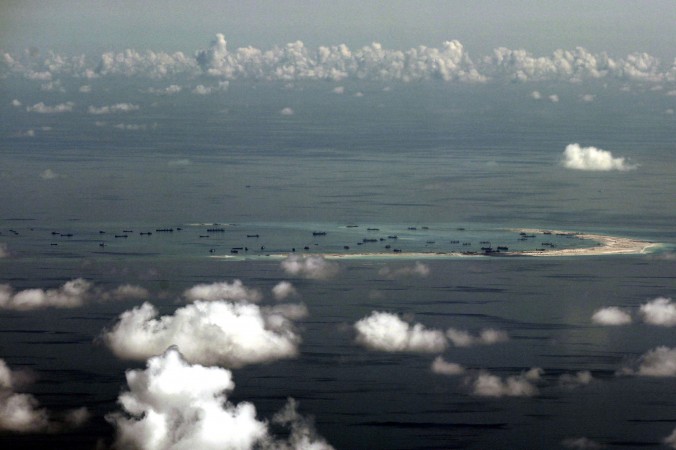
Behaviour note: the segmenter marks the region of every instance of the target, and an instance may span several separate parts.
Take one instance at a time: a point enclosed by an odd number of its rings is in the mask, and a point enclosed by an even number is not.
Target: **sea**
[[[676,384],[673,376],[640,376],[622,369],[639,366],[643,354],[661,346],[676,347],[674,328],[642,322],[639,307],[656,298],[676,296],[676,122],[673,97],[651,87],[614,81],[575,83],[538,82],[462,84],[437,80],[418,82],[231,82],[226,91],[201,97],[186,89],[172,96],[151,92],[158,80],[128,79],[91,80],[91,92],[78,92],[82,79],[63,80],[64,92],[40,92],[29,79],[7,78],[0,85],[0,179],[3,185],[0,206],[0,282],[16,290],[57,288],[79,277],[106,291],[127,284],[143,287],[161,315],[170,315],[186,303],[183,293],[194,285],[238,280],[264,293],[263,304],[276,304],[269,291],[281,281],[291,281],[309,314],[295,323],[302,340],[297,357],[231,369],[235,386],[227,401],[253,403],[259,420],[270,420],[292,397],[321,437],[336,449],[448,449],[665,448],[664,439],[676,429]],[[91,416],[82,427],[61,432],[1,432],[0,448],[107,448],[115,441],[115,427],[104,417],[121,408],[117,397],[127,389],[125,371],[145,368],[145,362],[118,359],[105,344],[101,335],[142,300],[93,301],[77,307],[21,311],[0,309],[0,356],[12,370],[30,370],[36,380],[24,390],[52,413],[85,406]],[[385,352],[359,345],[353,324],[376,311],[390,313],[430,329],[502,330],[510,337],[506,342],[466,347],[450,345],[442,352]],[[477,251],[487,243],[524,251],[550,244],[562,249],[595,245],[568,235],[539,235],[524,241],[516,230],[526,228],[605,234],[661,244],[643,254],[547,257],[470,255],[439,258],[407,257],[407,253]],[[627,159],[632,171],[569,170],[560,163],[565,147],[573,143],[600,148]],[[533,395],[479,396],[473,387],[473,374],[488,373],[506,380],[536,367],[542,370]],[[384,256],[338,259],[335,275],[319,279],[286,272],[280,262],[288,255],[328,254],[388,253]],[[632,324],[608,327],[591,321],[595,311],[613,305],[633,314]],[[26,105],[75,102],[70,113],[41,114],[10,104],[13,98]],[[436,356],[465,367],[464,375],[441,375],[430,370]],[[86,106],[134,103],[138,110],[94,116]],[[589,382],[563,382],[588,370]],[[415,262],[425,266],[424,273],[408,270]]]

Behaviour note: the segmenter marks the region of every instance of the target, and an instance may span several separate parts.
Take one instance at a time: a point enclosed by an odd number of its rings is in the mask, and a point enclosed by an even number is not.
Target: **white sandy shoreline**
[[[370,259],[437,259],[461,257],[512,257],[523,256],[546,257],[577,256],[619,255],[642,254],[648,252],[651,247],[659,246],[661,244],[643,240],[607,235],[554,230],[522,228],[508,230],[520,233],[537,234],[545,236],[550,234],[569,235],[579,239],[594,241],[598,245],[584,248],[571,248],[567,249],[547,248],[535,250],[507,251],[491,253],[471,252],[379,252],[343,253],[318,253],[304,254],[308,256],[316,256],[331,260]],[[233,255],[211,255],[214,258],[238,260],[245,259],[284,259],[290,255],[287,253],[277,253],[273,254],[237,256]]]

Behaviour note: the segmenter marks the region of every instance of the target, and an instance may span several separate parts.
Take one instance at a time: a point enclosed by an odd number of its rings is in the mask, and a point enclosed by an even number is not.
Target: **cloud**
[[[538,100],[542,99],[542,95],[539,91],[535,90],[533,91],[532,91],[530,95],[534,100]]]
[[[368,316],[356,322],[354,326],[357,333],[356,342],[372,350],[391,352],[441,352],[448,346],[443,331],[427,329],[421,324],[410,325],[394,314],[374,311]]]
[[[293,109],[289,107],[286,107],[281,110],[280,109],[280,114],[288,116],[295,114]]]
[[[21,107],[22,105],[22,104],[18,99],[14,99],[13,101],[12,99],[11,105],[15,107]]]
[[[346,91],[345,90],[344,86],[337,86],[332,89],[332,91],[333,93],[338,94],[342,94]]]
[[[486,371],[481,371],[476,377],[466,380],[471,383],[473,395],[488,397],[501,397],[505,396],[514,397],[530,397],[538,394],[538,390],[535,383],[540,380],[543,370],[539,368],[533,368],[528,371],[516,376],[512,376],[508,377],[504,380],[497,376],[493,375]]]
[[[123,285],[111,291],[105,291],[94,287],[93,283],[81,278],[68,281],[59,288],[45,290],[41,289],[27,289],[15,293],[10,284],[0,284],[0,309],[25,311],[48,308],[73,308],[80,307],[92,301],[103,301],[145,298],[149,295],[148,291],[141,287],[130,285]]]
[[[605,446],[595,441],[585,437],[579,437],[577,438],[570,438],[564,439],[561,443],[563,447],[567,448],[584,450],[587,449],[599,449],[605,447]]]
[[[396,279],[401,277],[416,276],[422,277],[426,277],[430,274],[430,270],[429,266],[425,264],[420,262],[416,262],[413,266],[407,266],[394,269],[388,267],[384,267],[378,271],[379,275],[384,276],[391,279]]]
[[[240,280],[236,279],[232,283],[224,282],[219,282],[208,284],[198,284],[186,290],[182,295],[189,301],[213,301],[228,300],[241,301],[258,302],[263,299],[260,291],[256,289],[246,287]]]
[[[255,304],[220,301],[197,301],[176,310],[173,315],[158,317],[158,310],[151,304],[147,302],[120,315],[119,320],[112,329],[103,333],[103,340],[116,356],[124,359],[143,360],[162,353],[172,345],[178,345],[187,359],[194,363],[222,365],[226,367],[236,367],[294,357],[298,354],[300,336],[294,331],[292,322],[281,315],[267,312]]]
[[[339,270],[338,264],[327,260],[321,256],[303,256],[291,254],[281,262],[281,267],[287,274],[312,279],[327,279],[336,275]]]
[[[552,94],[548,96],[549,101],[553,103],[558,103],[559,101],[560,100],[558,95],[556,94]]]
[[[178,85],[174,84],[170,85],[165,88],[152,88],[148,89],[148,92],[153,94],[162,95],[172,95],[180,93],[182,91],[182,87]]]
[[[58,178],[59,178],[59,174],[58,174],[51,169],[48,168],[41,172],[40,177],[44,180],[52,180]]]
[[[189,159],[177,159],[175,160],[171,160],[167,162],[167,165],[171,167],[183,167],[192,164],[192,161]]]
[[[624,375],[633,375],[655,377],[676,377],[676,348],[669,348],[665,346],[660,346],[647,352],[640,357],[638,361],[638,369],[626,367],[621,369],[617,374]]]
[[[607,307],[597,310],[592,316],[592,320],[594,323],[602,325],[615,326],[630,324],[632,321],[631,315],[617,307]]]
[[[74,108],[74,103],[69,101],[69,102],[62,103],[52,106],[45,105],[42,101],[32,106],[26,107],[26,111],[30,112],[34,112],[44,114],[54,114],[59,113],[72,112]]]
[[[92,88],[91,85],[81,85],[78,90],[81,93],[90,93],[92,92]]]
[[[275,299],[279,301],[287,298],[291,296],[296,296],[298,294],[295,288],[290,282],[286,281],[281,281],[272,288],[272,292]]]
[[[664,438],[662,442],[672,448],[676,449],[676,427],[671,434],[665,438]]]
[[[621,171],[628,171],[636,168],[637,166],[626,163],[625,158],[614,158],[611,152],[593,147],[581,147],[576,143],[567,145],[563,155],[562,164],[569,169],[589,171],[610,171],[614,170]]]
[[[670,298],[659,297],[640,306],[640,313],[643,317],[643,321],[649,324],[654,325],[668,327],[676,326],[676,304],[672,303]]]
[[[113,128],[129,131],[139,131],[146,130],[147,126],[144,124],[128,124],[120,123],[115,125],[114,124]]]
[[[490,345],[508,341],[509,337],[507,333],[500,330],[490,329],[483,329],[478,336],[473,336],[466,331],[450,328],[446,331],[446,335],[455,347],[469,347],[477,345]]]
[[[0,243],[0,258],[6,258],[10,256],[10,252],[9,251],[6,243]]]
[[[450,376],[465,374],[465,369],[460,365],[456,363],[446,362],[441,356],[437,356],[434,360],[431,366],[431,369],[433,373]]]
[[[141,108],[137,105],[129,103],[117,103],[117,104],[106,106],[97,107],[93,106],[89,106],[88,111],[89,114],[98,115],[109,114],[113,113],[128,112],[135,111]]]
[[[120,448],[143,448],[149,450],[172,449],[250,449],[273,450],[296,449],[331,450],[331,446],[316,433],[311,420],[300,415],[295,400],[289,399],[286,406],[272,418],[272,423],[290,430],[286,439],[280,439],[271,434],[266,421],[258,420],[255,406],[249,402],[232,403],[227,397],[235,387],[231,371],[220,367],[207,367],[187,362],[176,347],[171,347],[161,355],[148,359],[145,370],[127,370],[126,377],[129,390],[120,395],[118,401],[124,411],[109,414],[105,417],[116,429],[115,447]]]
[[[579,371],[573,375],[569,374],[562,374],[559,378],[559,385],[565,388],[569,389],[573,389],[579,386],[587,385],[591,383],[593,379],[591,372],[587,371]]]
[[[41,407],[37,399],[33,395],[15,392],[21,387],[32,382],[34,377],[29,373],[11,370],[4,360],[0,359],[0,430],[5,431],[28,433],[57,432],[67,428],[77,427],[85,423],[89,417],[89,412],[85,407],[67,411],[59,418],[54,418],[50,412]]]

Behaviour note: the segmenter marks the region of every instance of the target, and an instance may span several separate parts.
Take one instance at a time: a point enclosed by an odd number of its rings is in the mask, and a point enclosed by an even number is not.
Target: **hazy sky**
[[[420,45],[437,47],[445,40],[458,39],[473,56],[484,56],[497,47],[524,48],[536,54],[547,55],[557,48],[571,49],[580,45],[594,52],[607,51],[613,55],[623,55],[636,51],[644,51],[672,62],[676,46],[676,1],[672,0],[537,0],[414,1],[324,0],[260,0],[246,1],[214,0],[165,0],[159,1],[115,0],[0,0],[0,50],[15,51],[33,46],[71,53],[91,53],[128,48],[192,52],[206,47],[216,33],[223,33],[232,48],[250,45],[263,48],[300,40],[310,47],[345,43],[353,49],[377,41],[387,48],[406,49]]]

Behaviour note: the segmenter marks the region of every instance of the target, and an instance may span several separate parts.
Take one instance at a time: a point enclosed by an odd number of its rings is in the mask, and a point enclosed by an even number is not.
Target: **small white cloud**
[[[339,271],[339,267],[337,263],[327,260],[320,256],[303,256],[291,254],[281,262],[281,267],[287,274],[312,279],[326,279],[335,276]]]
[[[59,104],[52,106],[45,105],[42,101],[34,105],[26,107],[26,111],[30,112],[34,112],[42,114],[55,114],[59,113],[72,112],[74,108],[74,103],[69,101],[64,103]]]
[[[573,389],[579,386],[589,385],[593,381],[593,377],[590,371],[579,371],[573,375],[569,374],[562,374],[559,378],[559,385],[565,388],[569,389]]]
[[[368,316],[356,322],[354,326],[357,333],[356,340],[359,344],[373,350],[391,352],[442,352],[447,346],[447,342],[442,331],[429,329],[420,324],[411,325],[394,314],[374,311]]]
[[[422,277],[426,277],[430,274],[430,270],[429,266],[425,264],[420,262],[416,262],[413,266],[408,266],[396,268],[384,267],[379,270],[379,275],[384,276],[391,279],[396,279],[401,277],[416,276]]]
[[[298,294],[294,286],[290,282],[286,281],[281,281],[276,285],[272,288],[272,292],[276,300],[280,301],[285,299],[291,296],[296,296]]]
[[[197,301],[175,311],[173,315],[158,317],[158,310],[148,302],[140,306],[122,313],[113,328],[103,334],[104,341],[117,356],[124,359],[143,360],[162,353],[171,345],[178,345],[187,359],[193,363],[218,364],[227,367],[236,367],[294,357],[297,356],[300,337],[294,330],[293,323],[279,314],[268,312],[253,304],[221,301]]]
[[[260,291],[256,289],[246,287],[240,280],[236,279],[232,283],[224,282],[219,282],[208,284],[198,284],[185,291],[183,295],[189,301],[215,301],[228,300],[241,301],[258,302],[262,299],[262,295]]]
[[[41,172],[40,177],[44,180],[52,180],[60,177],[59,176],[59,175],[51,169],[50,170],[49,168]]]
[[[607,307],[597,310],[592,316],[592,321],[595,323],[600,325],[615,326],[630,324],[632,322],[632,318],[628,313],[617,307]]]
[[[660,346],[647,352],[640,357],[638,361],[638,369],[626,367],[617,372],[621,375],[633,375],[655,377],[676,377],[676,348],[669,348],[665,346]]]
[[[556,94],[552,94],[548,96],[549,101],[553,103],[558,103],[559,101],[560,100],[558,95]]]
[[[200,95],[208,95],[212,93],[212,88],[210,87],[204,87],[206,86],[200,84],[195,87],[192,91],[193,94]]]
[[[441,356],[437,356],[434,360],[431,366],[431,369],[433,373],[450,376],[461,375],[465,373],[464,367],[456,363],[446,362]]]
[[[542,95],[539,91],[535,90],[533,91],[532,91],[530,95],[532,99],[538,100],[542,99]]]
[[[280,114],[288,116],[295,114],[293,109],[289,107],[286,107],[281,110],[280,109]]]
[[[664,113],[667,115],[674,115],[674,109],[670,108],[669,108],[664,111]]]
[[[78,91],[81,93],[90,93],[92,92],[92,88],[91,85],[83,85],[79,87]]]
[[[11,105],[15,107],[21,107],[22,105],[22,104],[18,99],[14,99],[13,101],[12,99]]]
[[[562,446],[566,448],[583,450],[594,449],[599,449],[605,447],[605,446],[595,441],[585,437],[580,437],[576,438],[567,438],[561,442]]]
[[[583,102],[587,103],[595,101],[596,95],[592,94],[584,94],[580,96],[580,100]]]
[[[119,103],[113,105],[97,107],[89,106],[88,110],[89,114],[98,115],[127,112],[136,111],[141,108],[137,105],[129,103]]]
[[[668,327],[676,326],[676,304],[672,303],[671,298],[658,297],[651,301],[640,306],[640,313],[643,317],[644,322],[653,325]]]
[[[332,92],[338,94],[342,94],[346,91],[345,90],[344,86],[337,86],[333,88]]]
[[[455,347],[469,347],[477,345],[490,345],[508,341],[509,337],[507,333],[501,330],[489,329],[483,329],[478,336],[472,336],[468,331],[450,328],[446,331],[446,335]]]
[[[176,160],[171,160],[167,162],[167,165],[171,167],[184,167],[192,164],[192,161],[189,159],[174,159]]]
[[[470,378],[473,394],[486,397],[501,397],[505,396],[514,397],[530,397],[538,394],[538,390],[535,383],[540,380],[543,371],[539,368],[533,368],[517,376],[512,376],[508,377],[504,380],[485,371],[480,372],[473,380]]]
[[[670,90],[665,93],[666,96],[676,96],[676,89],[672,90]]]
[[[562,163],[567,169],[590,171],[613,171],[611,170],[626,171],[634,169],[638,166],[629,164],[625,160],[625,158],[614,158],[611,152],[593,147],[581,147],[576,143],[567,145],[563,155]]]

